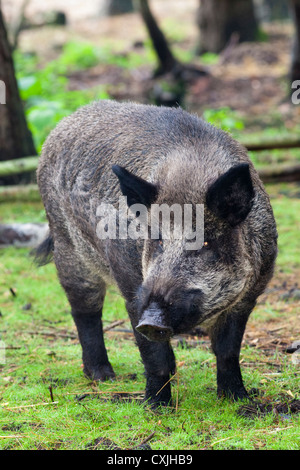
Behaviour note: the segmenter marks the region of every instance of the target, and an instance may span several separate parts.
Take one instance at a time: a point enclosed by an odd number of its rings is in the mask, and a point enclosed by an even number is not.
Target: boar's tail
[[[47,238],[34,250],[33,249],[32,254],[34,257],[35,262],[38,266],[42,266],[47,264],[51,262],[53,255],[54,244],[52,236],[49,234]]]

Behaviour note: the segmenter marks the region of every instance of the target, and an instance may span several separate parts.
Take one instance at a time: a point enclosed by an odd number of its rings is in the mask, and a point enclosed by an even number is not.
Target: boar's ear
[[[124,168],[118,165],[113,165],[112,169],[116,176],[118,177],[123,195],[127,197],[127,203],[129,207],[136,203],[142,204],[148,207],[156,200],[158,192],[157,186],[131,173]]]
[[[206,202],[209,209],[219,217],[228,221],[231,226],[235,226],[244,220],[250,211],[253,203],[254,191],[249,169],[249,165],[246,163],[242,163],[230,169],[213,183],[208,190],[206,196]]]

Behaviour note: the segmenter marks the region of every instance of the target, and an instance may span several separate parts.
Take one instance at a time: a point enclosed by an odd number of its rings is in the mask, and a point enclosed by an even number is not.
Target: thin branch
[[[156,432],[154,430],[152,433],[139,444],[128,449],[129,450],[137,449],[141,447],[146,444],[146,443],[152,439]]]
[[[178,374],[178,371],[176,371],[174,375],[172,375],[166,383],[161,387],[156,394],[156,396],[160,393],[169,382]]]
[[[103,332],[109,331],[110,330],[116,327],[117,326],[121,325],[126,322],[124,321],[126,320],[118,320],[114,322],[113,322],[109,325],[103,328]]]
[[[45,403],[39,403],[28,405],[24,405],[16,406],[12,407],[2,406],[2,409],[8,410],[9,411],[21,409],[28,408],[36,407],[37,406],[41,406],[54,405],[60,403],[57,401],[53,401],[55,402]]]

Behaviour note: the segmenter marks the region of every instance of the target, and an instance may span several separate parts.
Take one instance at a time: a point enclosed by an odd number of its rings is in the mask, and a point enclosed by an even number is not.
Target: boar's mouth
[[[160,307],[154,302],[152,302],[147,309],[143,312],[142,317],[139,323],[136,327],[137,331],[151,341],[160,342],[165,342],[170,340],[174,333],[173,328],[167,324],[162,311]]]
[[[144,307],[140,306],[141,317],[137,326],[135,327],[136,331],[145,337],[150,341],[159,342],[169,342],[172,336],[189,331],[198,324],[201,317],[201,304],[203,297],[203,292],[199,289],[188,289],[184,291],[178,289],[165,296],[152,295],[150,290],[144,289],[140,299]]]
[[[156,301],[151,301],[149,305],[142,312],[141,318],[136,328],[137,331],[151,341],[160,342],[164,342],[168,341],[176,334],[187,332],[189,331],[198,324],[201,317],[201,307],[202,291],[196,289],[192,289],[185,292],[181,297],[181,301],[169,303],[169,305],[161,306],[161,303]]]
[[[170,340],[173,335],[173,329],[170,327],[164,327],[151,324],[150,323],[145,321],[146,322],[139,323],[139,324],[136,328],[136,330],[148,339],[148,340],[156,342],[165,342]]]

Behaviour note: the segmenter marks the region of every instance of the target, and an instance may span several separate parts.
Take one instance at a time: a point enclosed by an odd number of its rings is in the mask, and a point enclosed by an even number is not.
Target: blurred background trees
[[[36,154],[32,136],[27,125],[24,112],[23,104],[20,98],[17,82],[15,75],[15,71],[10,44],[9,45],[7,33],[0,7],[0,79],[5,83],[6,93],[6,105],[0,105],[0,161],[19,158]]]
[[[141,14],[149,35],[152,41],[153,45],[158,57],[159,62],[159,66],[156,73],[158,74],[162,74],[174,71],[179,65],[178,61],[173,54],[166,38],[159,26],[150,9],[148,0],[139,0],[138,4]]]
[[[134,10],[133,0],[106,0],[106,2],[105,9],[108,15],[116,15],[126,13],[133,12]]]
[[[285,88],[282,100],[289,100],[290,80],[300,79],[300,0],[179,0],[160,2],[156,0],[103,0],[94,6],[95,15],[91,18],[76,18],[83,25],[81,40],[74,39],[72,29],[77,27],[71,18],[76,5],[84,9],[84,2],[72,0],[64,6],[59,4],[59,12],[50,8],[58,4],[54,1],[39,9],[36,0],[2,0],[2,4],[18,4],[20,9],[13,22],[9,17],[5,27],[1,12],[0,35],[0,79],[6,83],[7,105],[0,105],[0,160],[8,160],[36,154],[35,147],[40,154],[42,143],[58,121],[79,107],[94,99],[110,98],[119,100],[129,99],[169,106],[189,106],[192,110],[221,122],[227,130],[228,125],[242,128],[241,119],[233,120],[236,104],[231,98],[240,94],[241,102],[248,100],[251,105],[263,82],[254,69],[249,68],[249,86],[241,92],[239,88],[244,82],[246,72],[243,54],[252,56],[245,59],[249,64],[258,59],[269,69],[269,88],[264,84],[264,98],[272,95],[272,75],[280,50],[267,46],[273,39],[278,40],[280,34],[268,36],[264,29],[266,22],[278,21],[294,22],[293,45],[289,51],[289,63],[285,60],[282,82]],[[232,65],[235,61],[241,62],[240,76],[237,75],[230,96],[221,91],[222,82],[226,87],[226,64]],[[34,38],[28,51],[23,53],[24,37],[30,37],[30,30]],[[102,32],[102,23],[106,29],[109,22],[115,30]],[[34,49],[45,41],[42,55]],[[120,38],[128,36],[123,44],[121,38],[116,48],[112,44],[118,40],[120,31]],[[185,15],[185,5],[191,10],[190,17]],[[89,10],[93,4],[90,0],[86,1]],[[183,12],[183,20],[178,15],[178,10]],[[189,29],[193,29],[193,36],[188,35]],[[36,11],[29,10],[33,3]],[[223,109],[227,98],[228,108]],[[203,109],[205,102],[208,109]]]
[[[200,32],[199,45],[199,53],[210,52],[218,53],[224,49],[234,34],[238,42],[253,41],[258,38],[258,23],[256,18],[253,0],[200,0],[200,4],[197,17]]]
[[[299,109],[294,103],[300,102],[300,91],[291,88],[291,81],[300,80],[300,0],[96,0],[68,0],[64,3],[54,0],[43,2],[36,0],[1,0],[0,5],[0,78],[6,85],[6,105],[0,103],[0,200],[39,199],[38,192],[34,178],[39,155],[46,138],[59,121],[73,112],[79,107],[99,99],[110,99],[182,107],[230,133],[253,152],[251,156],[264,181],[298,181],[300,177]]]
[[[293,44],[292,54],[291,67],[290,76],[292,82],[296,80],[300,80],[300,0],[290,0],[290,5],[292,16],[294,22],[295,28],[295,32]]]

